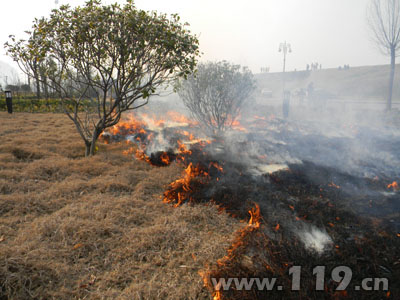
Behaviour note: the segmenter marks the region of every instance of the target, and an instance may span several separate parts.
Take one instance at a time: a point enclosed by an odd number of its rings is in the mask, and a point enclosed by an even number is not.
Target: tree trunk
[[[43,86],[43,90],[45,95],[46,103],[46,107],[47,111],[50,111],[49,98],[49,93],[48,89],[47,78],[46,76],[42,76],[43,79],[42,80],[44,81]]]
[[[85,157],[91,156],[90,155],[91,143],[89,142],[90,143],[85,143]]]
[[[395,49],[393,46],[391,49],[391,66],[389,82],[389,86],[387,102],[386,109],[388,111],[390,111],[392,107],[392,100],[393,88],[395,69]]]
[[[92,156],[95,154],[96,148],[96,143],[102,131],[101,129],[95,128],[93,132],[92,139],[92,141],[88,144],[86,144],[86,151],[85,155],[88,156]]]
[[[48,100],[49,98],[49,93],[48,88],[47,77],[45,76],[43,76],[43,90],[45,95],[45,99]]]
[[[89,155],[90,156],[91,156],[95,155],[96,147],[96,141],[92,141],[91,144]]]
[[[40,100],[41,95],[40,82],[39,78],[38,76],[40,75],[37,75],[36,80],[36,90],[37,100]]]
[[[35,75],[36,87],[36,94],[37,100],[31,99],[31,112],[34,112],[34,108],[35,104],[38,104],[41,96],[40,89],[40,83],[39,78],[38,76],[40,75]]]

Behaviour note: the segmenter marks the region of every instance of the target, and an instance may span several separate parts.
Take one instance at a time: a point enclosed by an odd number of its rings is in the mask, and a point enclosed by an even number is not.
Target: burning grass
[[[164,201],[178,207],[185,203],[216,203],[220,209],[248,224],[237,232],[225,255],[214,261],[208,261],[205,268],[199,272],[215,300],[224,299],[347,299],[372,299],[395,298],[399,294],[400,260],[397,249],[400,245],[398,229],[399,222],[398,205],[398,181],[390,181],[384,171],[380,173],[381,179],[341,171],[336,168],[314,163],[303,159],[268,172],[271,166],[262,162],[274,149],[261,155],[247,154],[250,145],[270,147],[263,142],[271,136],[262,132],[257,136],[259,128],[250,132],[245,141],[235,141],[236,152],[231,153],[225,140],[204,141],[194,138],[197,143],[190,143],[190,148],[186,147],[188,140],[182,139],[176,126],[175,130],[151,132],[146,127],[145,132],[131,132],[129,139],[143,133],[137,144],[145,156],[135,157],[154,165],[154,161],[172,157],[184,165],[185,169],[178,179],[171,181],[164,193]],[[283,290],[261,291],[254,285],[250,290],[230,289],[216,291],[211,279],[246,278],[269,278],[278,277],[279,283],[287,288]],[[338,282],[329,278],[329,272],[339,266],[347,266],[353,270],[353,280],[346,291],[338,290]],[[389,279],[390,289],[373,292],[356,290],[356,285],[368,277]],[[302,266],[302,279],[300,291],[290,291],[291,281],[289,269],[294,266]],[[325,281],[321,291],[316,291],[313,269],[316,265],[326,267]],[[152,138],[157,135],[167,138],[169,150],[153,152],[154,144]],[[326,143],[332,148],[343,143],[345,139],[334,141],[323,135],[317,135],[313,143]],[[366,161],[356,166],[364,170],[372,169],[377,166]],[[282,151],[294,146],[281,147],[296,139],[278,142]],[[287,131],[272,140],[285,137],[291,131]],[[116,138],[128,138],[119,131]],[[282,127],[278,119],[273,126]],[[306,137],[296,132],[300,140]],[[247,130],[235,129],[248,134]],[[341,158],[335,149],[334,154]],[[146,145],[143,140],[150,141]]]
[[[242,223],[221,212],[213,204],[196,206],[183,205],[177,209],[162,203],[161,196],[168,184],[176,180],[183,170],[174,163],[164,168],[156,168],[144,162],[132,160],[131,156],[122,154],[133,146],[125,143],[99,144],[100,152],[94,157],[84,159],[82,143],[72,124],[63,114],[15,114],[11,116],[1,112],[0,184],[0,299],[208,299],[209,295],[198,272],[203,269],[205,264],[223,257],[233,238],[233,233],[243,227]]]

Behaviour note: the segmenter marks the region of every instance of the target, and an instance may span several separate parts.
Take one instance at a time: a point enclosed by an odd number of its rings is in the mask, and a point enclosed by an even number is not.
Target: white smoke
[[[318,228],[314,226],[310,225],[308,229],[304,229],[296,233],[297,235],[301,240],[304,244],[305,248],[310,251],[317,252],[318,254],[322,254],[325,251],[331,248],[333,242],[331,238],[325,230],[321,230]]]

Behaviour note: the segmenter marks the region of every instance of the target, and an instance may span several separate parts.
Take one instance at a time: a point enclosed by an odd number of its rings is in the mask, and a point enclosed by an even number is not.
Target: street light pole
[[[283,52],[283,91],[285,88],[285,74],[286,62],[286,58],[287,54],[292,52],[291,47],[291,45],[285,41],[284,43],[280,43],[279,50],[279,52]]]
[[[286,55],[292,51],[291,49],[291,45],[285,41],[285,42],[280,44],[279,48],[279,52],[283,52],[283,67],[282,80],[283,104],[282,102],[283,115],[284,119],[287,119],[289,115],[290,96],[290,92],[286,92],[285,89],[285,77],[286,59]]]

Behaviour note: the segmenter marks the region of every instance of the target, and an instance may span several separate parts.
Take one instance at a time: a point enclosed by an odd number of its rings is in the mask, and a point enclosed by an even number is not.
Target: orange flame
[[[130,147],[129,149],[123,151],[122,153],[125,155],[129,155],[134,153],[135,148],[134,147]]]
[[[340,186],[335,184],[336,183],[332,182],[328,184],[328,186],[333,187],[339,189],[340,189]]]
[[[145,123],[136,119],[135,119],[133,115],[130,115],[127,120],[121,121],[117,124],[112,127],[108,130],[106,131],[113,135],[121,134],[134,133],[145,133],[147,132],[143,129],[146,125]]]
[[[183,176],[170,184],[168,188],[164,193],[164,197],[163,202],[167,203],[171,203],[176,202],[174,206],[176,207],[180,205],[187,200],[191,201],[190,192],[192,192],[191,183],[192,179],[201,175],[206,177],[209,175],[202,170],[197,166],[196,168],[191,162],[183,172]]]
[[[181,155],[182,154],[190,154],[188,155],[192,154],[191,150],[187,150],[187,149],[184,143],[183,143],[179,140],[177,141],[178,145],[178,149]]]
[[[163,152],[160,157],[161,161],[166,165],[169,165],[170,163],[170,159],[167,153],[165,152]]]
[[[257,228],[260,226],[260,222],[259,222],[261,217],[260,213],[260,209],[258,204],[255,204],[255,207],[250,210],[249,209],[250,219],[248,225],[253,227]]]
[[[216,162],[210,162],[209,167],[210,168],[212,166],[221,172],[223,172],[223,167],[221,166]]]
[[[198,271],[198,274],[202,277],[203,281],[203,286],[206,287],[211,288],[212,284],[210,281],[209,274],[207,271],[200,271],[202,270]],[[213,300],[220,300],[222,299],[220,290],[216,287],[214,288],[216,289],[213,293]]]
[[[166,113],[166,120],[158,118],[156,115],[151,115],[143,113],[138,117],[136,117],[132,114],[128,116],[125,120],[121,120],[119,123],[108,129],[101,135],[108,133],[112,135],[124,135],[136,133],[146,133],[145,128],[155,128],[153,127],[163,128],[167,124],[172,122],[176,126],[181,125],[185,126],[189,126],[196,125],[196,122],[192,121],[182,114],[172,111]],[[184,134],[191,140],[195,139],[193,135],[186,131]]]
[[[142,161],[150,162],[150,158],[145,154],[143,150],[140,150],[138,148],[135,154],[135,157],[139,160],[144,160]]]
[[[167,114],[168,118],[175,122],[188,124],[189,125],[195,125],[198,123],[189,119],[184,115],[174,111],[168,111]]]
[[[256,205],[248,211],[250,215],[250,219],[246,227],[242,228],[237,232],[236,237],[230,248],[227,250],[227,254],[216,262],[219,266],[227,265],[225,264],[232,260],[235,256],[235,250],[242,246],[246,236],[260,227],[260,223],[261,217],[260,212],[260,208],[258,204],[254,204]],[[213,290],[213,296],[213,300],[222,300],[222,294],[220,290],[214,290],[215,289],[211,283],[209,279],[210,275],[210,271],[200,271],[199,274],[203,279],[204,285],[206,287]]]
[[[213,297],[213,300],[221,300],[222,298],[221,299],[221,294],[219,290],[217,291],[216,291]]]
[[[247,129],[241,125],[241,123],[237,120],[236,120],[232,122],[232,129],[239,131],[246,132],[247,132]]]
[[[394,190],[398,190],[399,188],[398,183],[395,181],[394,180],[391,184],[387,185],[388,190],[389,189],[392,188]]]
[[[155,131],[159,131],[169,124],[174,127],[183,126],[192,126],[197,124],[196,122],[192,121],[185,116],[177,112],[171,111],[166,113],[166,120],[161,119],[154,115],[147,114],[143,113],[138,116],[130,115],[125,119],[120,121],[119,123],[103,132],[101,136],[104,143],[108,144],[113,136],[117,136],[116,141],[127,136],[135,136],[135,141],[139,146],[139,150],[135,153],[134,149],[126,150],[122,153],[126,155],[134,153],[136,158],[150,163],[149,157],[145,154],[146,146],[153,140]],[[177,158],[183,161],[185,160],[184,155],[190,155],[192,152],[186,148],[184,142],[178,140],[178,150],[180,154]],[[196,142],[203,142],[199,139],[197,140],[193,134],[186,130],[176,130],[176,132],[182,134],[185,141]],[[160,158],[161,162],[165,165],[169,165],[171,162],[171,158],[166,154],[162,154]],[[149,127],[152,131],[147,131]],[[206,143],[209,141],[203,141]]]

